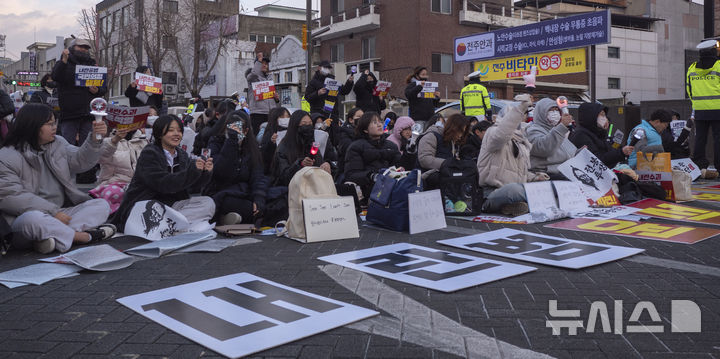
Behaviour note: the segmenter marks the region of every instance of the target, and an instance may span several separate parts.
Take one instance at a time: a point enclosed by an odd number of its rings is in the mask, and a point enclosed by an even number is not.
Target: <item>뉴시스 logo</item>
[[[463,43],[459,43],[456,49],[458,55],[461,56],[465,55],[467,49],[465,44]]]
[[[594,301],[590,307],[586,327],[583,323],[580,310],[557,309],[557,300],[549,300],[549,316],[556,320],[546,320],[546,327],[552,328],[552,335],[561,335],[563,327],[567,329],[567,334],[572,336],[577,335],[577,328],[584,328],[586,333],[594,333],[597,326],[605,333],[623,334],[623,327],[626,333],[661,333],[665,331],[665,326],[654,304],[649,301],[640,301],[634,307],[627,322],[636,322],[637,324],[623,326],[623,300],[614,300],[614,314],[612,327],[606,303],[602,301]],[[695,302],[690,300],[671,300],[670,332],[677,333],[701,333],[701,310]],[[645,318],[649,317],[653,325],[647,325],[647,319],[642,320],[646,323],[641,323],[640,319],[646,311]]]

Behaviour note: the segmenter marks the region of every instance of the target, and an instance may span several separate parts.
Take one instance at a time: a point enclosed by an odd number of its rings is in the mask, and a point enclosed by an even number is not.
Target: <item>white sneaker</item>
[[[34,242],[33,247],[35,251],[40,253],[43,254],[48,254],[54,251],[55,249],[55,239],[53,238],[48,238],[38,241]]]
[[[242,219],[242,216],[237,213],[233,212],[229,212],[221,218],[219,222],[221,226],[222,225],[232,225],[236,224],[241,223]]]

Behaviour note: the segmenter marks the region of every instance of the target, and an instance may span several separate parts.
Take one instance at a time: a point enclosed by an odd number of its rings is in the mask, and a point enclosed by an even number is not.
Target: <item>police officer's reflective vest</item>
[[[309,103],[305,98],[304,95],[301,99],[301,110],[309,113],[311,109],[311,107]]]
[[[464,87],[461,92],[461,102],[463,111],[466,116],[472,116],[485,115],[487,110],[491,108],[490,100],[487,89],[482,85],[476,83],[472,83]]]
[[[686,90],[688,95],[692,101],[693,110],[720,110],[720,61],[716,61],[711,69],[700,69],[695,67],[697,63],[693,63],[688,69],[687,74]]]
[[[186,114],[192,114],[194,110],[195,106],[195,104],[189,104],[186,111]]]

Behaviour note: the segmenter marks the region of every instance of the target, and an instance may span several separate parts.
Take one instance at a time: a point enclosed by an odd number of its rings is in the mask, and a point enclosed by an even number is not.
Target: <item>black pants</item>
[[[216,213],[218,218],[230,212],[235,212],[242,216],[242,220],[241,223],[246,224],[254,224],[253,202],[249,200],[234,196],[227,195],[222,198],[221,203],[217,204],[217,208]]]
[[[268,118],[268,114],[252,114],[250,115],[253,132],[256,136],[257,135],[259,130],[262,123],[267,122]]]
[[[695,145],[692,159],[701,169],[709,167],[709,162],[706,156],[706,148],[709,130],[712,129],[712,135],[714,147],[714,164],[716,169],[720,169],[720,119],[716,120],[695,120],[695,126],[696,130]]]

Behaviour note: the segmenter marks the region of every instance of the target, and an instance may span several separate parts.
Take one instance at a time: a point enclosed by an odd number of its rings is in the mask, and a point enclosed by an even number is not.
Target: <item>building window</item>
[[[258,41],[257,40],[257,35],[255,34],[249,34],[249,41],[254,42]]]
[[[453,59],[452,55],[448,54],[438,54],[434,53],[431,60],[432,66],[432,72],[437,73],[452,74],[452,63]]]
[[[345,10],[344,7],[344,0],[331,0],[331,12],[334,14],[342,12]]]
[[[279,73],[275,73],[274,75],[273,73],[273,77],[274,83],[279,83],[280,81],[280,75]]]
[[[621,79],[619,78],[615,78],[609,77],[608,80],[608,89],[620,89],[621,83]]]
[[[363,38],[362,41],[362,59],[374,58],[375,56],[375,37],[369,37],[367,38]]]
[[[284,81],[289,83],[293,82],[293,79],[292,72],[290,71],[286,72],[285,73],[285,77]]]
[[[162,45],[164,49],[171,49],[175,47],[176,43],[176,37],[172,36],[163,36],[162,41]]]
[[[178,11],[178,1],[169,0],[165,0],[163,3],[163,8],[164,12],[171,13],[177,13]]]
[[[620,48],[618,47],[613,47],[609,46],[608,49],[608,58],[612,58],[619,59],[620,57]]]
[[[113,30],[114,30],[118,29],[121,25],[121,17],[122,15],[120,10],[116,11],[115,11],[113,15]]]
[[[282,40],[282,36],[273,36],[273,43],[279,44]]]
[[[451,0],[431,0],[431,11],[434,12],[445,14],[451,14]]]
[[[123,26],[129,26],[132,18],[131,11],[132,11],[131,6],[127,6],[122,9],[123,14]]]
[[[334,62],[343,62],[344,60],[344,44],[342,43],[338,43],[340,44],[332,45],[330,51],[331,49],[330,62],[336,63]]]

